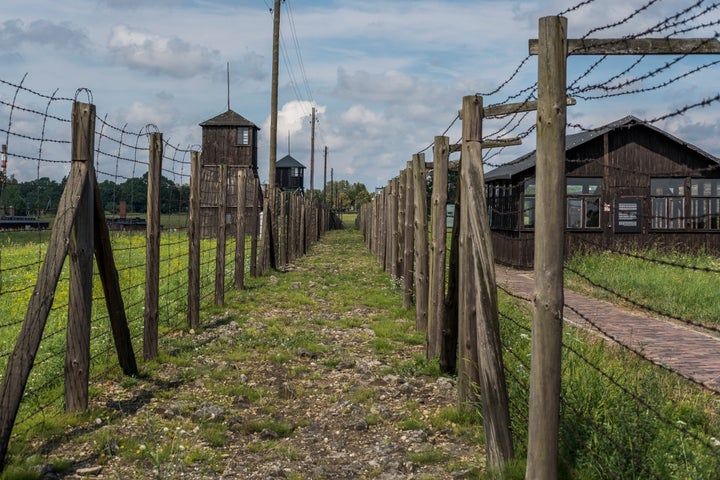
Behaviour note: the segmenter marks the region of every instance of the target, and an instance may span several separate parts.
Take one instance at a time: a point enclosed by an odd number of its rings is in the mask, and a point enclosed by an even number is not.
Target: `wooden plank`
[[[538,62],[539,67],[538,84],[537,139],[535,250],[534,268],[535,274],[535,291],[532,304],[532,329],[528,446],[526,478],[557,479],[558,452],[561,370],[561,354],[563,303],[563,268],[565,193],[565,144],[566,110],[564,101],[566,88],[566,44],[564,36],[567,31],[567,18],[550,16],[539,19],[539,37],[541,39]]]
[[[247,214],[246,209],[247,199],[248,181],[246,169],[242,168],[238,170],[237,183],[238,187],[237,191],[236,234],[235,265],[235,288],[238,290],[244,290],[245,266],[245,254],[246,218]]]
[[[567,39],[568,48],[567,55],[669,55],[720,54],[720,42],[717,38],[711,37],[709,38],[688,39],[674,38],[646,38],[624,39]],[[538,56],[539,48],[538,39],[530,39],[529,44],[529,54]]]
[[[119,276],[114,257],[110,240],[110,235],[107,224],[97,179],[93,175],[94,207],[95,257],[103,290],[115,346],[120,366],[126,375],[136,375],[138,371],[132,340],[119,281]]]
[[[80,192],[80,197],[70,239],[70,269],[68,315],[68,323],[66,333],[65,378],[65,390],[64,395],[66,412],[83,412],[87,410],[89,398],[88,394],[92,306],[94,234],[93,222],[94,218],[94,193],[91,178],[94,178],[93,162],[94,155],[95,107],[90,104],[81,104],[76,102],[73,107],[72,121],[73,137],[73,158],[83,159],[88,172],[88,178]]]
[[[65,188],[58,205],[57,213],[51,233],[46,254],[18,336],[13,351],[8,360],[0,389],[0,467],[4,466],[8,444],[18,410],[39,346],[49,313],[53,303],[56,288],[68,250],[70,235],[77,211],[81,193],[89,179],[89,174],[85,158],[73,158],[70,172],[67,179]]]
[[[442,353],[439,363],[442,370],[447,373],[458,374],[459,316],[459,255],[461,200],[461,189],[456,187],[455,192],[453,216],[453,222],[448,263],[447,295],[445,301],[445,310],[447,329],[444,335]]]
[[[253,206],[252,210],[253,214],[252,230],[251,235],[250,260],[250,265],[249,272],[252,277],[256,277],[259,275],[258,270],[258,245],[260,234],[260,216],[262,205],[263,194],[259,179],[255,178],[252,183],[253,187],[253,191],[252,195],[253,201]]]
[[[416,318],[416,327],[418,331],[427,331],[428,321],[428,306],[429,302],[428,277],[429,264],[428,255],[428,227],[427,204],[427,188],[424,153],[413,154],[413,179],[414,201],[415,269],[414,274],[416,298],[415,302]]]
[[[482,149],[499,148],[510,146],[515,146],[523,144],[520,138],[515,137],[504,139],[492,139],[481,141]],[[462,151],[462,143],[456,144],[450,145],[450,153],[454,153]]]
[[[199,329],[200,321],[200,230],[201,214],[200,209],[201,179],[200,156],[199,152],[193,151],[191,154],[191,165],[190,188],[188,231],[189,248],[188,271],[188,329]]]
[[[537,101],[528,101],[516,103],[491,105],[483,108],[483,117],[486,118],[513,114],[532,111],[537,111]],[[567,105],[571,106],[576,104],[576,100],[571,97],[567,97]]]
[[[403,306],[408,309],[412,307],[413,303],[414,258],[414,198],[413,165],[412,161],[407,162],[406,174],[405,205],[405,220],[403,238],[404,238],[403,253]]]
[[[149,158],[147,196],[146,260],[145,302],[144,313],[144,331],[143,354],[146,361],[156,359],[158,354],[159,304],[160,246],[160,189],[162,174],[163,141],[161,133],[151,133],[149,144]]]
[[[445,302],[445,287],[447,215],[448,162],[449,158],[449,138],[444,136],[436,136],[434,140],[433,155],[433,183],[431,203],[431,240],[429,256],[429,283],[428,287],[429,295],[428,316],[427,359],[439,359],[443,357],[443,333],[446,329]]]
[[[467,339],[477,343],[477,355],[475,359],[479,370],[479,383],[485,435],[487,461],[489,466],[500,470],[514,455],[510,424],[509,401],[505,379],[500,334],[497,292],[491,236],[485,196],[485,185],[482,161],[482,149],[480,144],[482,119],[482,97],[469,96],[464,98],[463,139],[463,158],[461,174],[463,178],[463,196],[466,206],[465,213],[468,243],[467,265],[460,264],[465,269],[470,269],[467,286],[474,290],[467,295],[466,301],[473,302],[475,306],[469,305],[469,311],[475,312],[475,319],[467,318],[468,323],[476,322],[476,337]]]
[[[396,278],[404,278],[404,273],[405,257],[404,253],[406,209],[407,208],[406,199],[407,175],[407,170],[402,169],[398,177],[398,205],[397,226],[396,226],[398,233],[397,242],[398,255],[396,269]]]

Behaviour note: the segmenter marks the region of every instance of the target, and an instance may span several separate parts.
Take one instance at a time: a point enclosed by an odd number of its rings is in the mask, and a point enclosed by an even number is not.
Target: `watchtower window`
[[[246,127],[240,127],[237,131],[237,144],[240,145],[250,145],[250,128]]]

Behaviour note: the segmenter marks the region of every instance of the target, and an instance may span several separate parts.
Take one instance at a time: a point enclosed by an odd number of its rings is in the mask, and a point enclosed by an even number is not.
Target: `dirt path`
[[[455,382],[437,374],[437,368],[424,360],[424,338],[414,331],[414,315],[403,309],[399,291],[364,247],[357,231],[330,232],[305,258],[298,260],[290,271],[250,282],[247,290],[228,295],[227,312],[205,321],[210,326],[196,334],[174,335],[164,343],[162,362],[145,366],[145,378],[108,380],[94,386],[93,412],[87,424],[67,431],[61,445],[38,444],[38,450],[46,450],[47,463],[62,460],[70,464],[66,472],[51,468],[44,478],[281,479],[416,479],[475,478],[484,463],[481,428],[477,416],[460,414],[455,408]]]

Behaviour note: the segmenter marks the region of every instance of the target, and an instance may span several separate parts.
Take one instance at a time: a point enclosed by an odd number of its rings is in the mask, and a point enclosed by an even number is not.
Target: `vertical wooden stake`
[[[413,166],[412,161],[407,163],[406,176],[406,185],[405,194],[406,198],[405,209],[404,242],[403,253],[404,257],[403,286],[403,307],[410,308],[413,303],[413,290],[414,268],[413,264],[414,258],[414,203],[413,172]]]
[[[216,257],[215,280],[215,295],[214,302],[216,306],[224,306],[225,284],[225,262],[227,238],[226,232],[227,220],[226,222],[227,208],[227,166],[223,164],[218,166],[219,170],[218,174],[219,178],[219,191],[217,219]]]
[[[238,170],[237,187],[236,237],[235,266],[235,287],[238,291],[244,289],[245,265],[245,247],[246,225],[247,175],[245,169],[241,168]]]
[[[551,16],[539,19],[537,138],[535,256],[534,262],[535,288],[532,305],[532,328],[528,450],[526,478],[533,479],[553,480],[557,478],[557,467],[561,372],[562,319],[564,298],[563,289],[565,164],[567,18]]]
[[[188,230],[189,242],[188,279],[188,329],[197,329],[200,324],[200,224],[201,218],[200,211],[201,175],[200,156],[199,152],[193,151],[191,155],[190,200],[190,206]]]
[[[418,331],[427,331],[428,295],[428,227],[427,204],[427,188],[425,162],[425,153],[413,154],[414,213],[415,257],[415,269],[414,273],[416,297],[416,327]]]
[[[446,329],[445,320],[445,270],[446,266],[447,202],[449,151],[449,138],[444,136],[436,136],[434,140],[433,157],[433,183],[431,213],[431,239],[429,273],[428,339],[427,354],[428,359],[442,359],[443,333]]]
[[[250,274],[253,278],[258,276],[258,244],[260,233],[260,216],[263,200],[263,195],[259,179],[255,178],[253,182],[253,193],[252,191],[253,205],[252,210],[253,214],[250,255]]]
[[[88,409],[88,390],[90,359],[90,331],[92,311],[93,263],[94,245],[94,192],[92,182],[88,180],[94,176],[93,162],[94,150],[95,114],[94,105],[76,103],[73,110],[73,125],[76,129],[73,136],[73,158],[86,162],[89,177],[79,193],[79,202],[70,240],[70,276],[67,339],[65,365],[65,411],[70,412],[81,412]]]
[[[150,133],[147,203],[146,256],[145,306],[144,311],[144,342],[143,351],[145,360],[151,360],[156,358],[158,354],[159,301],[160,241],[160,187],[162,167],[163,141],[161,133]]]

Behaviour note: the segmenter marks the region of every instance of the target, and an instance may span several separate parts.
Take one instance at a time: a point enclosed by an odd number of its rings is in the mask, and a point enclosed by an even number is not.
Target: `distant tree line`
[[[18,181],[11,175],[4,183],[0,184],[1,193],[0,204],[3,208],[6,216],[10,211],[10,207],[14,208],[15,215],[38,215],[55,212],[66,183],[65,177],[59,182],[46,177],[24,182]],[[145,213],[147,209],[147,173],[140,178],[132,178],[120,183],[106,180],[99,183],[99,188],[105,211],[110,214],[118,214],[120,202],[125,201],[127,214],[138,213]],[[161,206],[161,213],[167,214],[187,212],[189,207],[189,185],[179,185],[164,177],[161,177],[160,194]]]
[[[333,209],[346,212],[351,211],[357,211],[363,205],[370,202],[372,197],[364,184],[357,182],[352,184],[346,180],[339,180],[332,182],[327,182],[326,187],[326,201]],[[315,202],[323,202],[323,191],[316,189],[311,193]]]

